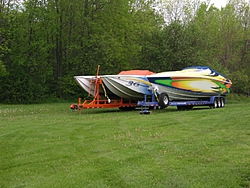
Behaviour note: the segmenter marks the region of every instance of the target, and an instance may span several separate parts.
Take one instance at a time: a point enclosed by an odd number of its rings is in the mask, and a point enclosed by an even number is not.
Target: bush
[[[250,102],[250,97],[245,95],[232,93],[233,94],[228,95],[227,98],[227,103],[233,103],[248,102],[246,103]]]

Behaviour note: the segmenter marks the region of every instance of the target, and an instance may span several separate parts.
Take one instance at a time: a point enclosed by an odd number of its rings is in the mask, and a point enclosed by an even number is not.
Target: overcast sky
[[[213,4],[218,8],[225,7],[227,0],[211,0],[211,4]]]

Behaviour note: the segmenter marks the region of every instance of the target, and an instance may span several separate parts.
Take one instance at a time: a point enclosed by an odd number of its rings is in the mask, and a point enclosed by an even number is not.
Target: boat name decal
[[[133,83],[133,81],[140,82],[137,84],[142,83],[143,83],[147,85],[151,85],[152,84],[148,81],[140,79],[132,78],[128,79],[131,80],[128,82],[132,81]]]
[[[139,85],[139,83],[138,82],[130,81],[125,85],[129,86],[133,86],[138,87]]]

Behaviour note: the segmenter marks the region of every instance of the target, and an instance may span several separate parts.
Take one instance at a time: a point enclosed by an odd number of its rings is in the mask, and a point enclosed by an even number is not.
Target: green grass
[[[189,111],[178,111],[173,107],[162,110],[153,111],[151,115],[140,115],[139,111],[121,112],[115,109],[91,109],[83,110],[82,115],[69,111],[69,104],[9,105],[0,105],[0,187],[32,188],[69,187],[117,187],[121,188],[148,187],[177,188],[198,187],[202,188],[209,187],[250,187],[250,111],[249,103],[228,104],[225,108],[211,109],[196,109]]]

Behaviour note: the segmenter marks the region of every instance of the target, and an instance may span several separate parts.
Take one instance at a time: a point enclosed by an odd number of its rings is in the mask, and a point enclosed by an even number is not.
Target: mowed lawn
[[[76,112],[71,112],[67,103],[57,104],[22,105],[0,105],[0,188],[6,188],[13,187],[22,188],[81,187],[115,187],[119,188],[136,187],[150,188],[155,187],[169,188],[208,187],[214,188],[221,187],[230,187],[234,188],[241,187],[250,188],[250,103],[243,103],[228,104],[223,108],[213,109],[203,108],[186,111],[177,111],[175,107],[170,107],[163,110],[152,111],[151,115],[140,115],[138,110],[126,112],[113,109],[88,109],[83,111],[81,116]]]

